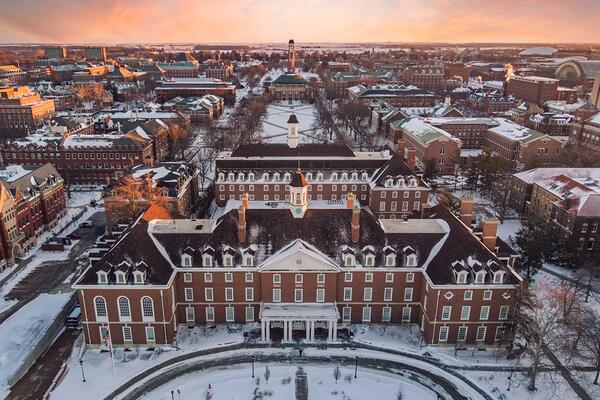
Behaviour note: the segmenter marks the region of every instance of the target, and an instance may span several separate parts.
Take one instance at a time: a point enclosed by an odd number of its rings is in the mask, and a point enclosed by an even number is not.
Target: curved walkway
[[[257,362],[264,362],[327,363],[354,364],[356,360],[354,352],[347,355],[306,355],[301,358],[287,354],[242,354],[206,359],[201,357],[237,350],[267,349],[272,347],[260,344],[239,344],[221,348],[192,352],[168,360],[144,371],[116,389],[105,398],[105,400],[120,398],[127,400],[137,399],[179,376],[196,371],[220,366],[244,363],[250,363],[253,356]],[[424,379],[435,384],[431,389],[443,398],[445,394],[453,399],[467,399],[452,381],[429,370],[411,365],[407,362],[368,355],[359,357],[358,363],[361,367],[385,371],[393,374],[405,376],[422,384]],[[489,400],[493,399],[489,394],[465,377],[449,368],[440,367],[441,363],[421,356],[408,353],[400,354],[406,358],[424,362],[454,377],[459,381],[467,385],[484,399]],[[365,348],[377,352],[382,352],[380,348],[357,344],[353,347]],[[337,345],[330,348],[341,349],[349,347]],[[400,353],[393,351],[386,350],[386,353]],[[435,385],[443,390],[436,389]],[[287,346],[288,349],[295,346]]]

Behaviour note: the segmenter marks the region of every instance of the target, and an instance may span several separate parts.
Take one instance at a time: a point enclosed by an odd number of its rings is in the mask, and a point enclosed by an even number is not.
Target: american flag
[[[103,344],[109,348],[109,353],[112,358],[112,345],[110,335],[110,333],[107,333],[103,338]]]

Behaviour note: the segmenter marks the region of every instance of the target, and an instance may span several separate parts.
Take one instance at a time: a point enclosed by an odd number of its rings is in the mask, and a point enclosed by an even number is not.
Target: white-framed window
[[[99,329],[100,336],[102,343],[104,340],[104,338],[108,337],[106,336],[110,336],[109,334],[109,330],[107,326],[100,326]]]
[[[411,314],[412,308],[410,307],[403,307],[402,312],[402,322],[410,322],[411,318]]]
[[[224,279],[226,283],[230,283],[233,282],[233,274],[229,272],[228,272],[224,274]]]
[[[273,274],[272,282],[275,284],[280,284],[281,282],[281,275],[279,274]]]
[[[452,306],[443,306],[442,311],[442,315],[441,319],[444,320],[450,320],[451,314]]]
[[[207,321],[212,322],[215,320],[214,307],[210,306],[208,307],[206,307],[206,319]]]
[[[386,266],[389,267],[394,266],[396,263],[396,255],[394,254],[388,254],[386,257]]]
[[[98,284],[107,284],[108,282],[108,276],[105,271],[100,271],[97,273],[98,277]]]
[[[246,320],[247,322],[251,322],[254,321],[254,307],[250,306],[247,306],[245,312],[246,316]]]
[[[486,300],[491,300],[492,298],[492,291],[490,290],[485,290],[484,293],[483,299]]]
[[[122,329],[123,339],[124,343],[130,343],[133,341],[132,334],[132,330],[130,326],[123,326]]]
[[[186,307],[186,322],[195,322],[195,311],[194,307]]]
[[[406,266],[409,267],[416,267],[417,265],[417,259],[416,255],[412,254],[406,257]]]
[[[192,273],[184,273],[184,282],[187,283],[191,283],[192,281]]]
[[[234,307],[230,306],[226,307],[226,322],[234,322],[235,320],[235,316]]]
[[[413,288],[412,288],[408,287],[410,288],[405,288],[404,293],[404,301],[412,301],[413,295]]]
[[[365,287],[364,290],[364,301],[372,301],[372,288],[370,287]]]
[[[391,307],[383,307],[382,312],[382,322],[390,322],[391,318]]]
[[[352,301],[352,288],[350,287],[345,287],[344,290],[344,295],[343,297],[344,301]]]
[[[490,307],[488,306],[483,306],[481,307],[480,316],[480,320],[487,320],[489,316],[489,311]]]
[[[480,271],[475,274],[476,275],[476,279],[475,282],[479,284],[481,284],[485,282],[485,271]]]
[[[213,257],[209,254],[203,254],[202,258],[203,262],[203,266],[208,267],[212,267],[213,265]]]
[[[370,267],[374,266],[375,260],[375,256],[372,254],[367,254],[365,257],[365,266]]]
[[[318,288],[316,291],[316,301],[317,303],[321,303],[324,302],[325,294],[325,289],[321,288]]]
[[[487,327],[483,326],[479,326],[477,329],[476,336],[476,340],[477,342],[481,342],[485,341]]]
[[[365,322],[370,322],[371,320],[371,307],[367,306],[368,307],[363,307],[362,312],[362,321]]]
[[[245,274],[245,282],[249,283],[253,282],[253,273],[249,272]]]
[[[325,274],[318,274],[317,277],[317,283],[320,284],[324,284],[325,282]]]
[[[295,302],[300,303],[303,301],[303,290],[301,289],[295,289],[294,297],[295,301]]]
[[[384,290],[384,301],[392,301],[393,292],[393,288],[390,287],[386,287]]]
[[[449,328],[446,326],[440,326],[439,335],[439,341],[442,342],[446,342],[448,338],[448,334]]]
[[[411,283],[414,282],[414,273],[412,272],[408,272],[406,275],[406,281],[407,283]]]
[[[473,295],[473,291],[471,290],[466,290],[464,293],[463,299],[468,301],[471,300],[472,300]]]
[[[145,322],[154,321],[155,315],[154,317],[154,312],[153,301],[150,297],[146,296],[141,299],[142,315],[144,323]]]
[[[347,322],[351,320],[351,307],[343,307],[342,318],[343,321]]]
[[[467,338],[468,331],[468,327],[466,326],[461,326],[458,328],[457,341],[460,342],[465,342]]]
[[[103,297],[99,296],[97,296],[94,300],[95,313],[96,317],[96,321],[107,321],[108,319],[106,303],[106,301]]]
[[[350,272],[346,272],[344,276],[344,281],[347,282],[352,282],[352,273]]]
[[[234,298],[233,292],[233,288],[231,287],[226,287],[225,290],[225,301],[233,301],[233,296]]]
[[[345,266],[346,266],[350,267],[355,265],[355,259],[354,255],[350,254],[347,254],[344,258]]]
[[[128,298],[124,296],[120,296],[118,299],[119,319],[121,321],[131,321],[131,314],[130,303]]]
[[[277,303],[280,302],[281,302],[281,289],[273,289],[273,302]]]
[[[372,282],[373,282],[373,273],[369,272],[366,272],[364,276],[365,282],[369,283]]]
[[[150,326],[146,326],[145,329],[146,339],[146,343],[150,344],[154,344],[156,340],[154,327]]]
[[[252,254],[245,254],[243,260],[243,265],[247,267],[253,266],[254,262],[254,258]]]
[[[245,295],[246,301],[254,301],[254,292],[253,287],[246,287],[245,291]]]
[[[504,338],[505,332],[505,327],[503,326],[498,326],[496,327],[495,336],[495,341],[498,341]]]
[[[471,308],[470,306],[462,306],[461,311],[461,320],[469,320],[470,316],[470,312]]]
[[[205,301],[213,301],[214,299],[214,297],[213,288],[205,288]]]
[[[186,301],[193,301],[193,288],[185,288],[184,292],[185,300]]]
[[[208,272],[204,273],[204,281],[207,283],[212,283],[213,279],[212,274],[213,273]]]
[[[303,274],[297,273],[299,274],[295,274],[295,283],[298,284],[302,284],[303,282]]]
[[[388,272],[387,274],[386,272],[385,281],[387,283],[392,283],[394,280],[394,274],[390,272]]]
[[[507,320],[508,318],[508,313],[509,307],[505,305],[504,305],[500,307],[499,314],[499,320]]]
[[[191,256],[187,254],[183,254],[181,260],[182,258],[182,266],[185,267],[191,267],[192,263],[192,258]]]

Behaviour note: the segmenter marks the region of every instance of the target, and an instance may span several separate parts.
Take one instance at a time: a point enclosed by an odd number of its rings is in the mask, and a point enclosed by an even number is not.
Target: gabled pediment
[[[289,244],[273,255],[265,260],[259,267],[259,271],[339,271],[339,266],[326,255],[313,246],[303,240],[297,239]]]

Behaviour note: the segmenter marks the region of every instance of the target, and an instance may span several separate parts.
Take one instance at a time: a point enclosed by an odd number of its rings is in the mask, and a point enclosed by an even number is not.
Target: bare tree
[[[600,374],[600,318],[595,312],[589,312],[585,321],[585,326],[583,340],[583,345],[589,352],[593,359],[596,369],[596,373],[593,384],[598,385]]]
[[[180,154],[180,158],[185,160],[185,150],[189,143],[189,130],[184,128],[177,124],[174,124],[170,126],[168,133],[168,138],[170,146],[170,154],[172,158],[176,157],[179,152]]]
[[[170,199],[165,193],[163,188],[154,186],[154,180],[148,175],[146,179],[136,178],[131,175],[126,175],[115,187],[113,191],[113,197],[119,201],[122,212],[129,218],[134,218],[141,212],[151,205],[156,204],[165,207],[170,206]]]

